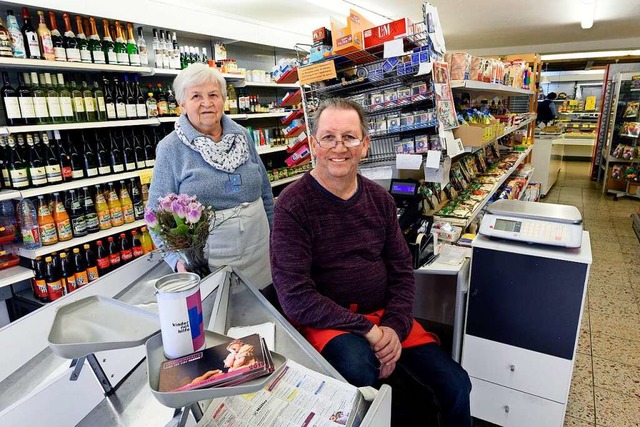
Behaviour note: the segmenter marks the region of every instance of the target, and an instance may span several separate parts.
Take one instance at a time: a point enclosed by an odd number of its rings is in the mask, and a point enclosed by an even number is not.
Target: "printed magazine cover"
[[[265,358],[267,350],[258,334],[254,334],[243,338],[234,340],[176,359],[168,361],[162,363],[159,380],[159,392],[182,391],[206,387],[236,385],[254,378],[273,372],[273,364],[269,356]]]

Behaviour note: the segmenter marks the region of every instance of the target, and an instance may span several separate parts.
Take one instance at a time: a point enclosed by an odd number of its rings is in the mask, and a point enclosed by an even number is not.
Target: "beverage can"
[[[205,339],[200,288],[200,279],[198,275],[193,273],[175,273],[162,277],[155,284],[164,354],[169,359],[177,358],[201,350],[205,347]]]

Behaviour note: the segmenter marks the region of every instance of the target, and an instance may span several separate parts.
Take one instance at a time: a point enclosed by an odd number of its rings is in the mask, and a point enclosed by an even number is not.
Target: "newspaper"
[[[202,427],[262,427],[271,426],[294,427],[335,427],[343,425],[351,425],[350,415],[359,405],[359,391],[355,386],[316,372],[290,360],[281,373],[263,389],[255,393],[219,398],[213,400],[197,426]],[[354,413],[351,418],[361,418]]]

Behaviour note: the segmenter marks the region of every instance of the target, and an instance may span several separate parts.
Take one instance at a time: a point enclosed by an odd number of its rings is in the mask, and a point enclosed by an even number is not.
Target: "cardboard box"
[[[320,44],[327,45],[331,44],[331,38],[332,40],[331,31],[324,27],[319,28],[313,31],[313,40],[314,44],[319,42]]]
[[[460,126],[453,130],[454,137],[462,140],[463,147],[475,147],[484,145],[495,137],[495,126],[493,125],[475,124],[471,125]]]
[[[403,37],[412,33],[413,25],[411,21],[407,18],[403,18],[398,20],[364,30],[363,32],[364,42],[364,47],[365,49],[383,44],[384,42]]]
[[[342,26],[340,22],[333,18],[331,20],[331,31],[333,42],[333,53],[339,55],[348,53],[364,49],[362,32],[366,29],[373,27],[373,24],[367,20],[360,14],[352,9],[350,9],[350,14],[347,20],[346,26]]]

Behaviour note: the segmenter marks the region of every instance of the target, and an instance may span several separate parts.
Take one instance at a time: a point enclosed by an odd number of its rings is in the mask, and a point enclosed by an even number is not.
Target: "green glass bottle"
[[[86,115],[84,105],[84,100],[82,92],[78,89],[76,81],[73,78],[71,81],[71,95],[75,121],[78,122],[86,122]]]
[[[80,52],[81,60],[82,63],[92,63],[91,53],[89,50],[89,45],[83,30],[82,21],[82,16],[76,16],[76,21],[77,29],[76,38],[78,42],[78,48]]]
[[[93,87],[92,91],[96,106],[96,114],[97,120],[102,121],[107,120],[107,114],[104,93],[100,87],[97,81],[93,81]]]
[[[133,26],[130,22],[127,25],[128,35],[126,47],[129,58],[130,65],[135,66],[140,66],[141,64],[139,51],[134,37]]]
[[[97,121],[96,109],[96,102],[93,96],[92,90],[88,88],[87,82],[83,80],[81,84],[82,86],[82,95],[84,103],[85,115],[87,121],[92,122]]]
[[[103,18],[103,30],[104,34],[102,42],[102,47],[108,64],[117,64],[117,58],[116,54],[114,50],[114,43],[110,34],[109,25],[109,21]]]
[[[105,55],[103,49],[103,44],[99,36],[97,28],[96,21],[94,17],[90,17],[89,20],[90,21],[91,33],[89,37],[88,47],[91,52],[92,56],[93,62],[97,64],[106,64]]]
[[[35,72],[31,72],[31,90],[36,114],[37,124],[46,124],[50,123],[50,117],[47,105],[47,96],[44,90],[40,87],[39,83],[38,74]],[[44,82],[44,75],[43,80]]]
[[[56,88],[57,82],[54,84],[50,73],[44,73],[44,81],[46,89],[47,97],[47,104],[52,123],[61,123],[63,119],[62,113],[60,105],[59,96],[58,92]],[[55,76],[52,77],[55,79]]]
[[[73,104],[71,96],[71,92],[65,84],[64,78],[62,73],[57,73],[57,87],[59,98],[60,105],[62,116],[64,122],[75,122],[75,117],[73,108]]]
[[[127,51],[126,41],[125,41],[122,28],[120,22],[116,20],[115,24],[116,32],[116,38],[114,47],[114,51],[116,54],[117,59],[117,63],[121,65],[130,65],[129,60],[129,55]]]

